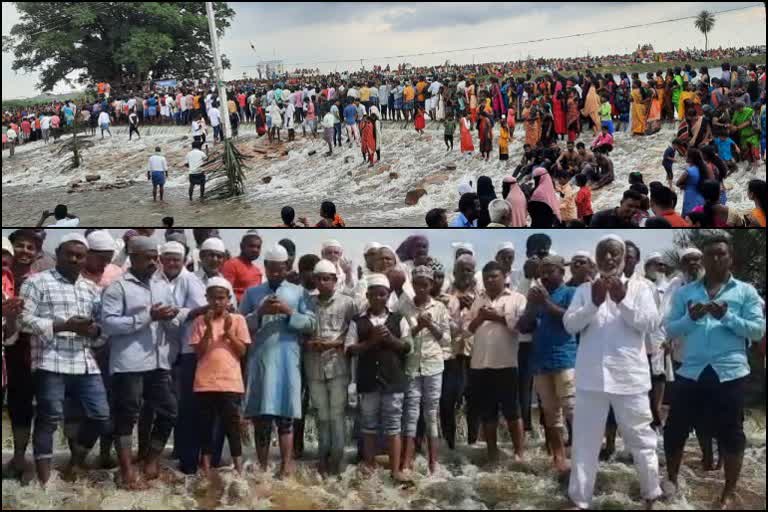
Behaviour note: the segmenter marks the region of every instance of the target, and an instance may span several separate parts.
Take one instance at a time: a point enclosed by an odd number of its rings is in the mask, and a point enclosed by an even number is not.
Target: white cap
[[[71,242],[77,242],[83,244],[87,248],[89,247],[88,243],[86,239],[82,234],[76,233],[71,233],[64,236],[59,243],[58,248],[65,244]]]
[[[215,276],[208,280],[206,285],[206,289],[210,289],[215,287],[224,288],[231,292],[231,284],[224,278],[219,276]]]
[[[513,243],[511,242],[504,242],[498,245],[496,253],[498,253],[496,254],[505,250],[510,250],[514,252],[515,251],[515,247]]]
[[[283,246],[278,244],[273,244],[265,253],[264,257],[264,261],[281,262],[287,262],[289,258],[287,251]]]
[[[593,261],[593,257],[592,256],[588,251],[584,251],[580,250],[581,251],[576,251],[573,255],[571,259],[571,262],[574,258],[578,257],[582,257],[587,259],[591,261]]]
[[[609,234],[600,238],[599,242],[597,243],[601,243],[607,241],[615,241],[623,245],[625,244],[624,240],[622,238],[615,234]]]
[[[454,252],[458,251],[459,249],[463,249],[470,252],[474,255],[475,253],[474,247],[470,243],[462,242],[455,242],[451,244],[451,245],[454,250]]]
[[[322,250],[324,250],[331,247],[336,247],[341,249],[342,247],[341,243],[336,240],[332,239],[326,241],[322,243]]]
[[[93,251],[102,252],[115,251],[116,247],[114,238],[105,230],[97,230],[90,233],[86,238],[90,250]]]
[[[7,237],[2,237],[2,250],[7,252],[12,256],[14,256],[14,251],[13,246],[10,241]]]
[[[214,237],[205,240],[200,247],[200,251],[209,251],[222,253],[226,253],[226,248],[224,243],[221,239]]]
[[[662,254],[658,252],[654,252],[649,255],[646,259],[646,264],[652,261],[656,260],[660,260],[664,259]]]
[[[176,254],[183,257],[185,254],[185,249],[183,245],[179,242],[171,241],[172,242],[167,242],[161,246],[160,253],[161,255],[170,254]]]
[[[697,248],[693,247],[689,247],[687,248],[681,249],[678,251],[678,255],[680,259],[682,259],[687,256],[693,254],[695,254],[701,257],[703,253]]]
[[[332,274],[336,275],[337,271],[336,267],[334,263],[326,259],[322,259],[314,266],[314,274]]]
[[[390,284],[389,280],[386,275],[377,273],[373,274],[367,275],[367,287],[369,288],[373,287],[380,286],[390,289]]]
[[[364,245],[364,254],[367,254],[372,251],[380,249],[382,246],[380,243],[376,242],[370,242]]]

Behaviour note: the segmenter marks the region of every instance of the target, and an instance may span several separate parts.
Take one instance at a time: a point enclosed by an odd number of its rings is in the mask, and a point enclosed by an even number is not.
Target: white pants
[[[572,466],[569,488],[569,496],[575,505],[583,509],[590,508],[593,495],[599,461],[599,455],[604,434],[609,407],[613,407],[619,430],[627,448],[631,451],[638,474],[642,497],[647,500],[652,500],[662,496],[662,491],[659,484],[659,464],[656,451],[657,443],[657,436],[650,426],[653,419],[647,392],[631,395],[618,395],[600,392],[577,390],[575,400],[573,433]]]

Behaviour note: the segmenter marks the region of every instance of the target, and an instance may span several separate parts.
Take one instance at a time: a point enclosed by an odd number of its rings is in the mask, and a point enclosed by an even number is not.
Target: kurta
[[[273,416],[298,419],[302,417],[301,394],[301,376],[300,361],[302,335],[313,333],[316,320],[308,305],[308,297],[302,287],[283,281],[275,293],[267,283],[248,289],[240,306],[240,312],[246,317],[252,341],[247,357],[247,379],[244,409],[244,417],[249,418],[264,416]],[[265,299],[273,293],[294,311],[293,315],[267,315],[259,319],[258,310]]]

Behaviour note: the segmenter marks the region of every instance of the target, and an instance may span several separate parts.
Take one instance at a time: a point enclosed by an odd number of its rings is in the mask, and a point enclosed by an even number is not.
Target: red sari
[[[376,147],[375,141],[373,124],[369,121],[363,121],[360,126],[361,136],[361,146],[362,152],[366,159],[369,159],[370,163],[373,164]]]
[[[423,111],[419,110],[416,115],[415,114],[414,121],[415,129],[417,130],[421,130],[425,129],[425,117]]]
[[[562,83],[558,81],[555,87],[555,94],[552,101],[553,107],[552,114],[553,112],[555,132],[558,135],[565,135],[567,132],[567,127],[565,111],[562,98],[563,97],[562,88],[563,90]]]
[[[471,134],[469,130],[469,122],[465,116],[460,119],[460,136],[461,140],[460,147],[462,153],[472,152],[474,151],[474,147]]]

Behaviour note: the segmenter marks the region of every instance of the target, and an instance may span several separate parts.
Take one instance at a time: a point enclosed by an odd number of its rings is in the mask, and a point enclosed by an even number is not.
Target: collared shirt
[[[20,297],[25,301],[20,320],[21,331],[31,334],[32,369],[70,375],[99,374],[99,369],[91,349],[103,345],[104,338],[92,339],[69,332],[54,333],[54,323],[65,321],[76,316],[98,320],[101,307],[100,289],[93,283],[79,276],[73,284],[55,269],[51,269],[29,276],[21,286]]]
[[[474,338],[473,334],[468,329],[472,308],[462,308],[460,298],[464,296],[469,296],[473,303],[480,292],[476,287],[472,287],[464,291],[458,290],[455,286],[451,286],[446,293],[451,297],[448,304],[448,310],[450,318],[452,335],[452,345],[444,351],[444,359],[448,360],[460,355],[468,357],[471,355]]]
[[[533,334],[533,341],[531,359],[532,372],[537,373],[542,373],[570,369],[574,368],[577,350],[576,338],[565,329],[562,318],[553,316],[546,311],[544,307],[538,306],[536,317],[537,324]],[[577,289],[566,285],[562,285],[550,293],[550,297],[553,303],[567,310]]]
[[[91,274],[84,269],[81,273],[82,277],[95,283],[99,288],[104,289],[122,276],[123,272],[123,268],[109,262],[101,275]]]
[[[240,256],[225,261],[221,268],[222,275],[231,283],[238,302],[242,301],[243,296],[248,288],[260,285],[263,279],[263,273],[260,267],[257,265],[255,260],[251,262],[245,262]]]
[[[413,348],[406,359],[406,372],[409,377],[432,376],[442,373],[444,369],[444,348],[449,348],[451,343],[450,320],[447,308],[440,302],[430,297],[427,303],[418,307],[413,300],[404,301],[401,312],[408,323],[412,333]],[[423,314],[429,315],[434,325],[441,335],[438,339],[433,334],[430,329],[425,328],[416,333],[418,316]]]
[[[644,334],[654,329],[659,324],[659,315],[650,286],[635,280],[628,280],[626,297],[617,305],[608,294],[604,302],[597,308],[592,301],[592,283],[584,283],[578,288],[570,305],[563,318],[565,329],[573,335],[580,334],[580,341],[576,361],[576,389],[623,395],[637,394],[649,391],[651,387],[648,363],[644,340]]]
[[[471,369],[491,369],[514,368],[518,367],[518,350],[519,346],[517,324],[526,307],[526,299],[523,295],[505,288],[496,298],[492,299],[486,292],[482,292],[474,302],[470,315],[470,321],[474,320],[483,307],[493,308],[498,314],[503,315],[505,322],[485,321],[474,331],[474,343],[472,350]]]
[[[110,374],[144,372],[160,369],[171,370],[171,344],[167,332],[179,327],[179,323],[176,318],[168,321],[153,321],[149,313],[153,304],[174,305],[174,298],[171,288],[166,281],[158,278],[156,274],[145,284],[129,271],[119,280],[108,287],[102,295],[102,324],[104,332],[109,337],[110,349]]]
[[[315,313],[316,323],[312,338],[332,341],[345,340],[350,325],[357,312],[354,300],[350,297],[337,292],[327,300],[321,300],[318,294],[309,297],[309,309]],[[349,376],[349,369],[342,345],[337,349],[327,350],[323,352],[308,351],[304,353],[304,365],[306,376],[309,380],[322,381],[329,380],[341,376]]]
[[[477,220],[470,223],[466,217],[463,213],[459,213],[452,221],[449,227],[477,227]]]
[[[698,280],[682,287],[674,295],[670,311],[665,320],[668,335],[672,337],[680,337],[684,338],[682,364],[678,372],[682,377],[697,380],[707,366],[712,366],[722,383],[747,376],[750,372],[746,347],[748,341],[761,339],[765,332],[765,320],[761,302],[759,296],[752,285],[738,280],[732,277],[723,285],[714,298],[710,298],[703,280]],[[708,314],[696,321],[689,316],[688,303],[707,303],[711,301],[728,304],[728,310],[720,320]]]
[[[169,280],[163,271],[158,271],[157,278],[167,282],[172,291],[173,299],[173,305],[179,309],[177,321],[181,327],[177,330],[170,330],[169,334],[171,345],[170,361],[175,361],[178,354],[189,354],[194,353],[194,348],[190,346],[191,326],[192,322],[187,320],[189,313],[193,310],[207,305],[206,290],[201,281],[196,275],[183,267],[180,273],[173,280]]]

